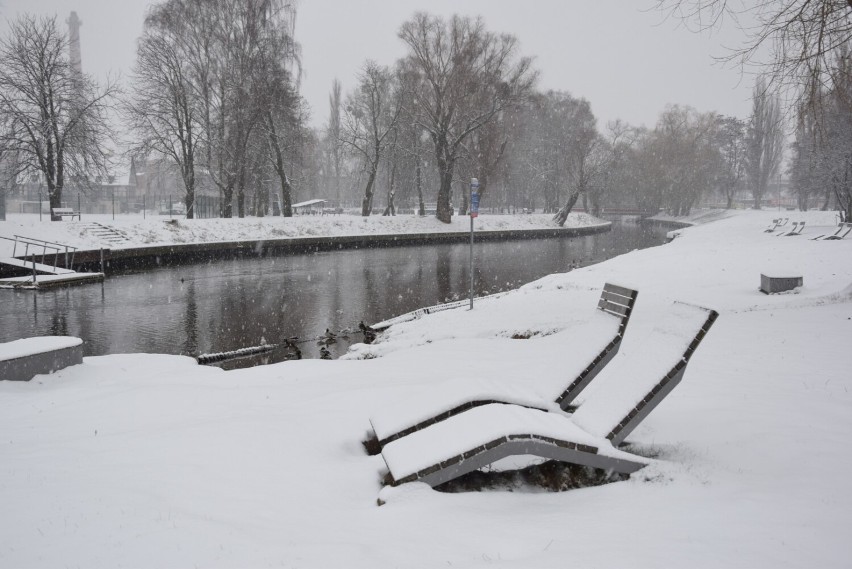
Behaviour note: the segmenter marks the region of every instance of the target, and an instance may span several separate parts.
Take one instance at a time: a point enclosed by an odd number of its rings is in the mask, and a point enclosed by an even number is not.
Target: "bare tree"
[[[667,14],[697,25],[703,29],[719,26],[726,18],[733,20],[747,34],[744,45],[731,51],[725,59],[739,62],[743,65],[756,64],[779,86],[786,84],[801,90],[802,99],[812,104],[818,102],[829,71],[834,64],[838,50],[852,41],[852,3],[848,0],[754,0],[739,2],[724,0],[658,0],[657,6]],[[759,55],[764,48],[770,51],[770,61],[759,61]]]
[[[601,146],[602,141],[596,127],[596,120],[586,99],[571,99],[565,110],[566,114],[563,118],[569,135],[568,142],[565,148],[566,172],[570,179],[568,200],[553,217],[553,221],[559,226],[563,226],[570,212],[580,196],[592,190],[603,171],[603,158]]]
[[[293,157],[298,154],[298,147],[302,140],[301,134],[307,115],[303,108],[304,103],[299,96],[293,84],[292,72],[299,73],[298,48],[292,35],[294,24],[283,21],[270,30],[264,48],[259,55],[258,72],[254,75],[258,85],[256,92],[261,116],[258,135],[265,140],[265,152],[261,151],[279,182],[281,194],[281,216],[292,217],[292,181],[286,170],[293,171]],[[285,18],[295,18],[295,7],[282,12]],[[261,176],[259,184],[266,185]],[[294,60],[297,65],[290,65]]]
[[[371,212],[376,178],[380,163],[397,127],[401,111],[401,98],[392,74],[387,68],[368,60],[360,73],[356,89],[348,96],[344,111],[341,132],[341,141],[349,146],[363,158],[367,173],[367,180],[362,201],[361,216],[369,216]]]
[[[450,223],[452,214],[450,199],[454,171],[462,144],[469,135],[490,121],[503,109],[519,101],[530,92],[536,76],[532,69],[531,58],[517,58],[517,40],[509,34],[498,35],[486,30],[482,20],[455,16],[446,21],[439,17],[419,13],[400,27],[399,36],[408,46],[407,65],[420,76],[410,95],[419,124],[431,135],[440,179],[437,197],[436,217],[446,223]]]
[[[270,50],[279,50],[273,55],[282,59],[280,64],[288,69],[297,53],[292,41],[282,45],[281,36],[290,37],[292,9],[280,0],[167,0],[155,7],[148,20],[156,19],[162,27],[168,28],[176,51],[187,69],[187,75],[200,108],[205,165],[210,178],[220,191],[223,199],[222,216],[232,217],[235,196],[238,215],[245,215],[245,193],[247,182],[255,175],[248,171],[251,162],[247,153],[264,122],[267,107],[264,98],[269,93],[266,74],[269,70]]]
[[[744,176],[746,155],[746,124],[741,120],[735,117],[725,117],[719,116],[717,120],[717,140],[720,156],[720,163],[719,182],[720,188],[726,200],[726,209],[732,208],[735,195],[740,186]]]
[[[10,152],[16,153],[14,176],[27,172],[40,174],[45,179],[51,208],[61,207],[63,190],[68,179],[75,179],[85,185],[97,175],[105,175],[108,169],[109,151],[107,145],[112,136],[107,114],[117,87],[112,82],[100,87],[90,78],[72,69],[69,59],[67,38],[59,28],[55,17],[46,18],[24,15],[11,23],[8,34],[0,43],[0,116],[4,117],[0,125],[0,155]]]
[[[783,156],[784,142],[784,133],[783,116],[779,97],[768,92],[766,83],[762,79],[758,79],[753,90],[752,113],[749,120],[746,153],[746,170],[749,186],[753,195],[755,209],[760,209],[762,200],[771,178],[777,174]]]
[[[605,203],[614,205],[619,203],[623,206],[635,189],[636,181],[631,170],[632,158],[635,154],[635,146],[638,138],[637,129],[618,119],[607,124],[603,147],[604,157],[598,191],[594,193],[593,210],[593,215],[600,215],[600,207]]]
[[[852,217],[852,60],[845,54],[836,63],[831,72],[832,82],[821,95],[823,103],[817,110],[803,104],[800,110],[799,122],[794,149],[795,153],[791,169],[793,182],[800,197],[800,207],[808,207],[807,198],[814,193],[825,193],[824,209],[831,199],[843,214],[843,218],[849,221]]]
[[[337,202],[337,207],[340,207],[341,195],[341,164],[342,160],[341,143],[341,124],[342,86],[339,80],[335,78],[332,83],[332,88],[329,97],[329,119],[327,135],[327,141],[331,162],[331,167],[334,173],[334,178],[335,194]]]
[[[135,152],[147,155],[153,152],[167,158],[178,167],[184,187],[186,210],[188,219],[195,217],[196,167],[196,158],[203,128],[201,108],[191,83],[190,72],[179,48],[180,41],[169,26],[164,26],[162,20],[152,15],[146,21],[145,30],[137,45],[137,58],[133,80],[133,94],[124,100],[123,109],[127,124],[136,139]]]

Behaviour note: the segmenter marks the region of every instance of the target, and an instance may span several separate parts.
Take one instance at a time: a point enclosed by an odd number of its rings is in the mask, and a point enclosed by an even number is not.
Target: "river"
[[[465,244],[432,245],[336,251],[308,254],[222,260],[108,275],[105,282],[36,292],[0,290],[0,342],[37,335],[70,335],[84,338],[84,355],[143,352],[192,355],[228,351],[264,343],[278,344],[288,337],[299,337],[295,343],[304,358],[319,358],[321,346],[317,339],[328,329],[338,334],[337,342],[326,345],[331,358],[344,354],[350,344],[364,340],[357,328],[358,322],[372,323],[422,307],[467,298],[469,287],[469,246]],[[567,239],[545,239],[476,243],[474,250],[474,283],[476,296],[512,289],[548,274],[596,263],[628,251],[663,244],[667,230],[619,220],[610,232]],[[270,363],[293,357],[294,349],[282,347],[265,354],[231,360],[219,365],[230,368]]]

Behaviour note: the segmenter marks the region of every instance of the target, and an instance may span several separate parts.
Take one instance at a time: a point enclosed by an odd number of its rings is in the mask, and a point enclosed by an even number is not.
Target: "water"
[[[70,335],[84,338],[84,355],[143,352],[192,355],[233,350],[263,343],[277,344],[287,337],[298,336],[302,357],[320,357],[320,346],[316,339],[329,329],[339,334],[341,330],[354,330],[327,347],[332,357],[344,354],[349,344],[364,340],[357,328],[358,322],[372,323],[425,306],[467,298],[470,279],[467,243],[327,252],[315,254],[224,260],[108,276],[104,283],[56,289],[41,292],[0,290],[0,342],[36,335]],[[543,276],[602,261],[630,250],[663,244],[666,230],[618,221],[611,232],[578,238],[476,243],[474,258],[474,285],[477,296],[512,289]],[[282,347],[266,354],[233,360],[221,365],[231,368],[281,361],[292,355],[293,349]]]

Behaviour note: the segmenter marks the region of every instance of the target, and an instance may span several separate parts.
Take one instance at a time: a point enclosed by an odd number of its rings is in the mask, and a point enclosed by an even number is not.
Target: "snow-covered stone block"
[[[803,286],[803,277],[798,275],[793,271],[785,272],[769,272],[761,274],[761,283],[760,290],[766,294],[770,294],[788,291]]]
[[[28,381],[38,374],[52,373],[69,366],[82,363],[82,340],[76,337],[56,336],[42,336],[22,339],[0,344],[0,380]]]

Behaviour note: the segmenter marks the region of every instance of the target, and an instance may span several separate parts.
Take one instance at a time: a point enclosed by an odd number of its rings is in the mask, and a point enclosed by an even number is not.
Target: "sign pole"
[[[470,189],[469,209],[470,223],[470,250],[469,257],[470,287],[469,293],[470,301],[470,310],[473,310],[474,290],[473,254],[474,234],[474,218],[478,216],[479,196],[478,190],[479,188],[479,182],[477,178],[471,178]]]

